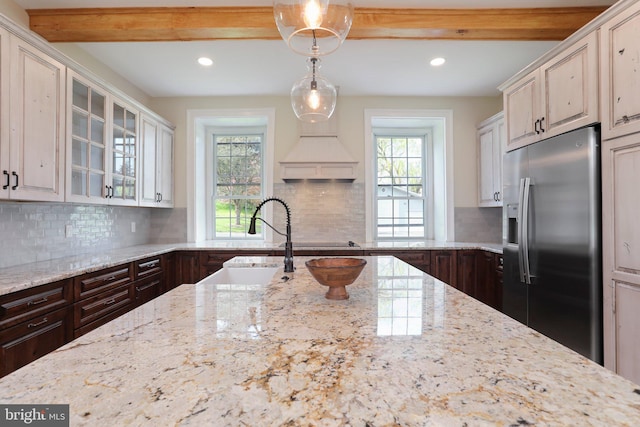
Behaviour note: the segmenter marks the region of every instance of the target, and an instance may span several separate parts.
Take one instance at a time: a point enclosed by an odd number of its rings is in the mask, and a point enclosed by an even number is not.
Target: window
[[[264,130],[246,128],[233,131],[229,129],[217,130],[212,133],[212,162],[211,185],[212,193],[210,215],[210,223],[211,237],[215,239],[242,239],[255,237],[247,234],[250,219],[256,207],[264,197],[264,181],[263,152]],[[259,221],[257,237],[262,237]]]
[[[430,223],[432,222],[429,195],[431,169],[430,164],[432,152],[429,132],[404,129],[398,130],[382,129],[374,132],[375,154],[375,180],[376,184],[375,203],[375,240],[421,239],[430,238]]]
[[[366,241],[389,240],[429,240],[448,241],[454,238],[453,133],[453,112],[449,110],[409,109],[366,109],[364,113],[365,119],[365,207]],[[377,155],[379,140],[381,145],[381,156]],[[417,152],[419,144],[421,152]]]

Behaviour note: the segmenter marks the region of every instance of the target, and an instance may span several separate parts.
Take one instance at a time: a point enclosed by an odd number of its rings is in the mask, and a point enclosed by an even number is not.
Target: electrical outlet
[[[136,224],[135,222],[131,222],[131,232],[134,233],[136,232]]]
[[[65,227],[65,237],[68,238],[72,237],[73,233],[73,229],[72,225],[68,224]]]

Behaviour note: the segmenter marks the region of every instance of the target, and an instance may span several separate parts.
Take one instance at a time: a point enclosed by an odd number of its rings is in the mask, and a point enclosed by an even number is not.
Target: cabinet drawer
[[[3,376],[33,361],[58,348],[71,340],[72,331],[71,312],[70,306],[32,319],[0,332],[0,376]]]
[[[64,280],[9,294],[0,296],[0,330],[2,330],[34,317],[62,308],[72,303],[72,295],[70,281]]]
[[[125,307],[133,301],[133,285],[130,283],[106,291],[92,297],[87,298],[80,302],[74,304],[74,320],[75,328],[79,328],[92,322],[107,316],[113,312],[117,311],[121,308]]]
[[[111,268],[92,273],[85,274],[74,279],[74,291],[75,301],[78,301],[110,289],[132,282],[132,271],[130,263],[125,265]]]
[[[155,275],[149,276],[134,282],[136,305],[140,305],[145,303],[153,299],[159,295],[161,290],[163,286],[163,274],[157,274]]]
[[[155,257],[137,261],[135,263],[136,275],[135,273],[136,280],[139,279],[163,272],[162,256],[158,256],[160,257]]]

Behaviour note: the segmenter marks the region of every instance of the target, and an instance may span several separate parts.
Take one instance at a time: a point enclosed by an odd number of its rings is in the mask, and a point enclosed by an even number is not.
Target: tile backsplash
[[[454,216],[455,224],[455,241],[464,242],[502,243],[502,208],[496,207],[489,208],[467,207],[456,207]]]
[[[291,211],[292,241],[297,242],[349,242],[365,242],[365,188],[364,184],[335,181],[307,181],[299,183],[274,185],[274,196],[283,199],[289,206]],[[284,224],[286,220],[284,209],[273,207],[274,224]],[[280,236],[275,235],[274,240],[281,241]]]
[[[150,232],[150,210],[132,207],[123,207],[92,205],[80,205],[64,203],[36,203],[0,202],[0,268],[74,255],[94,253],[106,250],[148,243]],[[135,223],[135,232],[132,232],[132,223]]]
[[[162,209],[57,203],[0,202],[0,268],[85,254],[149,243],[178,243],[187,241],[187,208]],[[286,200],[292,211],[293,240],[299,242],[365,242],[365,184],[328,181],[275,184],[273,196]],[[502,217],[500,208],[457,207],[455,211],[455,241],[471,242],[500,243],[502,232]],[[285,211],[274,206],[274,224],[285,224]],[[130,227],[135,222],[135,233]]]

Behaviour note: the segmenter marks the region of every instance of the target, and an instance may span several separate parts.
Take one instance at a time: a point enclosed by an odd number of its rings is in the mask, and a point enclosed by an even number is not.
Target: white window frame
[[[453,110],[413,109],[364,109],[365,163],[365,213],[366,241],[375,242],[375,234],[376,220],[374,207],[377,188],[375,180],[376,170],[376,163],[374,131],[374,123],[376,119],[383,118],[410,119],[418,122],[438,122],[438,127],[434,129],[433,140],[434,163],[433,167],[434,175],[432,197],[434,205],[433,214],[433,239],[440,241],[452,241],[455,235],[454,224],[453,141]]]
[[[206,157],[207,157],[206,174],[206,193],[208,196],[206,206],[207,216],[206,220],[207,226],[207,239],[210,240],[216,239],[215,232],[215,179],[216,175],[215,138],[216,135],[259,135],[262,137],[261,148],[261,161],[262,165],[261,188],[260,200],[263,200],[266,196],[264,184],[266,176],[265,154],[266,136],[267,131],[266,126],[236,126],[230,127],[217,126],[206,128],[207,132]],[[264,226],[261,233],[254,236],[236,237],[227,237],[223,240],[264,240]]]
[[[433,134],[431,130],[427,128],[422,129],[418,128],[373,128],[373,143],[377,146],[377,140],[379,136],[384,137],[414,137],[423,139],[422,161],[423,205],[423,237],[403,237],[402,240],[433,240],[433,140]],[[373,171],[376,185],[373,193],[374,201],[373,207],[374,211],[375,225],[373,229],[374,238],[376,241],[393,240],[398,240],[398,238],[390,237],[381,237],[377,235],[378,229],[377,219],[378,217],[378,198],[377,182],[378,178],[377,169],[377,149],[374,154],[376,165]]]
[[[206,157],[207,127],[218,126],[222,123],[233,123],[239,119],[247,119],[260,120],[266,122],[266,128],[264,153],[265,179],[263,183],[265,194],[273,194],[275,130],[275,108],[259,108],[255,109],[187,109],[186,171],[187,205],[187,241],[192,242],[198,242],[206,240],[207,236],[206,217],[207,213],[206,204]],[[261,211],[261,215],[267,222],[272,222],[272,204],[266,204]],[[267,242],[272,241],[272,230],[266,229],[264,238]]]

